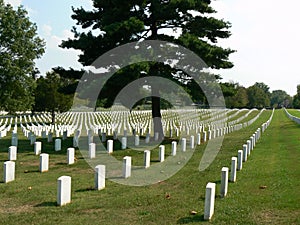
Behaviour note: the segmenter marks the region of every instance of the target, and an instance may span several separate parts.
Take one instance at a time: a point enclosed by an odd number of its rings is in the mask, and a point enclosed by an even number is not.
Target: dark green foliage
[[[61,81],[63,81],[59,76],[59,75],[53,72],[51,73],[47,73],[46,77],[40,77],[37,81],[37,86],[35,94],[35,101],[34,110],[40,112],[47,111],[52,112],[52,123],[55,123],[55,112],[61,112],[68,111],[72,105],[72,103],[73,95],[69,95],[63,94],[60,90],[66,85]]]
[[[225,95],[226,107],[229,108],[245,108],[247,107],[249,102],[248,97],[247,90],[245,87],[241,86],[237,83],[222,83],[222,86],[223,92],[228,93],[227,95],[223,94]]]
[[[40,57],[44,52],[45,43],[37,35],[37,30],[36,25],[29,20],[26,10],[22,7],[14,10],[11,5],[6,5],[3,0],[0,0],[0,106],[2,110],[5,110],[11,113],[18,111],[23,111],[30,110],[34,102],[34,98],[33,94],[35,86],[34,77],[37,72],[34,60]]]
[[[252,86],[251,86],[247,89],[248,99],[249,100],[248,107],[251,108],[259,108],[270,107],[270,95],[269,88],[266,84],[262,83],[256,83]]]
[[[294,96],[293,101],[293,107],[299,109],[300,107],[300,85],[297,85],[297,94]]]
[[[271,100],[270,98],[271,103],[271,107],[277,108],[284,107],[288,108],[292,106],[292,99],[285,91],[281,90],[276,90],[271,93]]]
[[[186,47],[193,51],[205,61],[207,65],[213,68],[230,68],[234,65],[228,61],[228,57],[233,51],[229,49],[223,49],[215,45],[218,38],[227,38],[231,35],[228,30],[230,27],[230,23],[208,16],[215,12],[210,6],[210,1],[196,0],[187,1],[185,0],[159,1],[155,0],[107,1],[93,0],[95,9],[92,11],[87,11],[82,8],[73,10],[72,18],[77,21],[76,25],[86,30],[86,32],[79,32],[74,26],[73,31],[76,37],[62,42],[62,48],[73,48],[83,51],[78,60],[85,66],[89,66],[100,56],[110,50],[123,44],[130,42],[151,39],[155,39],[177,43]],[[125,79],[129,82],[139,77],[141,73],[130,71],[126,68],[118,73],[119,77],[114,76],[107,86],[106,90],[118,91],[128,83],[123,81]],[[169,80],[172,76],[172,69],[160,65],[158,69],[166,74]],[[110,93],[100,98],[106,99],[107,106],[111,105],[113,96]],[[166,29],[181,32],[177,39],[169,33],[165,33]],[[190,92],[197,93],[191,89],[196,87],[194,83],[185,83]],[[202,99],[203,93],[201,96],[194,94],[198,101]],[[129,78],[121,77],[122,73]],[[151,72],[149,67],[147,73]],[[133,73],[137,75],[130,75]]]

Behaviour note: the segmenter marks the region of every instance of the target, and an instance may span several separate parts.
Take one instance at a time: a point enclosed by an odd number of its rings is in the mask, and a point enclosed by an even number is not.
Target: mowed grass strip
[[[145,187],[136,187],[120,185],[107,180],[106,189],[101,191],[93,191],[94,181],[94,171],[82,158],[78,149],[76,153],[78,160],[76,164],[71,166],[66,166],[66,150],[72,143],[71,138],[63,142],[63,151],[59,152],[54,151],[53,143],[49,144],[43,139],[43,151],[50,154],[50,171],[42,174],[38,172],[38,156],[33,155],[33,148],[24,137],[19,139],[18,159],[16,167],[16,181],[8,184],[0,183],[0,221],[4,224],[141,224],[193,224],[206,223],[203,219],[205,188],[207,182],[217,182],[217,195],[219,194],[221,170],[222,166],[230,166],[231,157],[236,156],[237,152],[262,123],[270,117],[272,111],[265,111],[255,123],[248,127],[225,136],[221,150],[214,161],[207,170],[199,173],[199,163],[205,149],[205,143],[198,147],[190,161],[177,174],[165,181]],[[269,131],[267,131],[241,172],[238,172],[237,184],[230,184],[228,196],[226,199],[221,199],[217,196],[216,203],[216,212],[213,218],[215,224],[254,224],[258,221],[263,221],[264,218],[256,217],[252,207],[260,211],[259,203],[265,199],[258,185],[265,185],[269,187],[263,191],[271,191],[273,186],[261,181],[257,175],[262,174],[257,165],[260,161],[260,152],[263,159],[268,156],[257,148],[264,143]],[[64,207],[56,207],[56,198],[57,178],[62,175],[70,175],[72,179],[72,203]],[[0,159],[2,163],[7,160],[7,150],[10,141],[8,137],[1,140]],[[251,176],[256,195],[252,196],[249,187],[249,180],[246,180]],[[249,202],[242,200],[240,192],[249,193]],[[190,215],[191,210],[197,211],[197,215]],[[285,204],[285,199],[279,197],[281,204]],[[4,172],[1,165],[0,175]],[[286,212],[292,212],[289,208]],[[281,176],[276,178],[280,180]]]
[[[287,111],[292,115],[297,117],[300,118],[300,110],[298,109],[288,109]]]
[[[299,165],[300,157],[300,126],[288,119],[283,110],[276,110],[271,124],[251,154],[249,160],[245,163],[242,171],[238,172],[236,184],[230,184],[228,198],[217,201],[214,221],[218,224],[300,224],[300,169]]]

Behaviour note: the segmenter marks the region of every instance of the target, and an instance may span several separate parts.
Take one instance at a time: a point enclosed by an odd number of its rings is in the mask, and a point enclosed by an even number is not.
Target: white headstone
[[[102,140],[101,138],[102,142],[106,142],[106,133],[102,133]]]
[[[99,165],[95,167],[95,189],[97,190],[101,190],[105,188],[105,165]]]
[[[206,142],[207,140],[207,132],[205,130],[203,133],[203,141]]]
[[[94,143],[90,143],[89,146],[89,158],[92,159],[96,157],[96,144]]]
[[[172,138],[173,134],[173,130],[171,128],[169,131],[169,137]]]
[[[73,139],[73,147],[75,148],[79,146],[78,140],[79,140],[77,136],[74,136]]]
[[[182,138],[181,143],[181,148],[184,153],[186,150],[186,138]]]
[[[247,140],[247,149],[248,157],[251,153],[251,141],[249,140]]]
[[[247,146],[245,143],[243,146],[243,161],[246,162],[247,161],[247,157],[248,153]]]
[[[66,140],[68,136],[68,134],[67,130],[64,130],[63,133],[63,140]]]
[[[15,180],[15,162],[11,161],[6,161],[4,164],[4,183],[7,183]]]
[[[55,130],[55,137],[60,137],[60,131],[59,130]]]
[[[252,151],[254,148],[254,139],[252,135],[250,138],[251,147],[250,150]]]
[[[160,145],[159,148],[159,161],[162,162],[165,160],[165,146],[164,145]]]
[[[60,207],[61,206],[65,205],[71,202],[71,177],[69,176],[62,176],[58,178],[57,183],[57,203]]]
[[[212,138],[212,131],[210,129],[208,132],[208,140],[211,140]]]
[[[123,159],[123,177],[126,178],[130,177],[131,175],[131,157],[129,156],[125,156]]]
[[[221,197],[226,197],[228,190],[228,183],[229,169],[228,167],[224,167],[222,168],[221,177],[221,189],[220,191]]]
[[[46,138],[47,138],[46,131],[44,129],[41,133],[41,135],[43,139]]]
[[[37,155],[41,154],[42,146],[42,142],[35,142],[34,145],[34,154]]]
[[[252,135],[253,139],[253,149],[256,145],[256,141],[257,141],[256,137],[256,133],[255,133]]]
[[[11,145],[14,146],[18,146],[18,139],[15,135],[15,137],[12,137],[11,141]]]
[[[40,164],[39,171],[42,172],[47,172],[49,169],[49,154],[43,153],[44,154],[40,154]]]
[[[113,139],[116,140],[118,139],[118,135],[117,131],[114,131],[113,134]]]
[[[150,166],[150,158],[151,152],[149,150],[145,150],[144,153],[144,166],[145,168],[149,168]]]
[[[15,146],[10,146],[8,152],[8,159],[9,161],[13,161],[17,160],[17,147]]]
[[[177,142],[176,141],[172,141],[172,145],[171,154],[173,156],[175,156],[177,151]]]
[[[93,136],[90,134],[88,137],[88,144],[95,142],[93,140]]]
[[[214,213],[215,196],[215,192],[216,184],[214,183],[208,183],[206,187],[205,202],[204,216],[204,220],[211,220],[212,217]]]
[[[52,142],[53,140],[53,134],[52,133],[48,133],[48,142]]]
[[[235,182],[236,180],[237,164],[237,157],[232,157],[231,164],[231,169],[230,180],[231,182]]]
[[[61,151],[61,139],[56,139],[55,142],[55,151]]]
[[[135,146],[139,146],[139,136],[137,135],[135,135],[135,140],[134,144]]]
[[[30,144],[33,145],[34,144],[36,140],[36,136],[33,134],[31,134],[30,139]]]
[[[113,153],[113,140],[108,140],[107,143],[107,150],[109,154]]]
[[[145,142],[147,145],[150,141],[150,134],[148,133],[146,135]]]
[[[68,148],[67,151],[67,164],[70,165],[74,164],[75,153],[75,149],[73,148]]]
[[[238,153],[238,158],[237,169],[238,171],[242,170],[243,158],[243,150],[239,150]]]
[[[200,145],[201,143],[201,134],[199,133],[197,133],[197,145]]]
[[[191,136],[190,139],[190,148],[193,149],[194,149],[195,145],[194,144],[194,136]]]
[[[122,143],[122,148],[123,150],[127,148],[127,137],[122,137],[121,141]]]

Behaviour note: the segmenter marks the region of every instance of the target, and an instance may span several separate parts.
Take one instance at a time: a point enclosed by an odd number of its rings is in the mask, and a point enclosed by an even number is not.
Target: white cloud
[[[45,25],[47,24],[43,25],[42,29],[44,37],[45,36],[51,36],[52,28],[50,25]]]
[[[23,0],[4,0],[5,3],[10,4],[14,7],[17,7],[21,5],[22,1]]]
[[[256,82],[263,82],[270,86],[270,90],[280,89],[284,90],[293,96],[296,92],[296,85],[300,83],[300,78],[296,74],[299,69],[298,56],[300,49],[300,30],[297,29],[300,18],[298,11],[300,7],[300,2],[296,0],[288,0],[284,2],[277,0],[251,0],[242,1],[238,0],[230,0],[226,1],[216,1],[213,6],[219,12],[218,17],[226,20],[232,23],[231,29],[232,35],[229,39],[220,41],[221,46],[232,48],[238,51],[232,54],[230,58],[235,65],[233,69],[221,71],[221,75],[226,79],[234,80],[245,86],[253,85]]]
[[[70,39],[74,38],[74,33],[73,33],[69,30],[63,30],[62,35],[62,37],[65,41],[65,39],[72,38]]]
[[[82,52],[77,50],[71,49],[64,49],[59,47],[63,40],[67,40],[69,38],[74,38],[74,34],[68,30],[64,30],[58,35],[54,34],[53,28],[49,25],[45,24],[42,27],[42,35],[41,35],[44,39],[46,43],[46,51],[42,58],[37,61],[37,65],[40,70],[41,74],[45,74],[51,70],[51,68],[59,66],[66,68],[73,67],[71,68],[78,69],[83,67],[78,62],[78,55]]]

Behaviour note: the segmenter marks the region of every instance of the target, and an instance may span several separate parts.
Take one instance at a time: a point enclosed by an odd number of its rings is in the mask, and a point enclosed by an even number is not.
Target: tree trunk
[[[164,139],[164,135],[163,130],[161,118],[160,105],[159,84],[160,83],[155,83],[151,85],[152,105],[152,114],[154,129],[154,136],[156,132],[157,134],[158,132],[158,140],[162,140]],[[150,20],[152,20],[152,24],[150,26],[151,32],[151,37],[152,41],[157,39],[158,31],[155,15],[153,14],[152,14]],[[150,68],[150,76],[159,76],[159,68],[157,63],[154,63]],[[155,7],[154,4],[158,2],[154,1],[152,2],[151,3],[151,7]]]
[[[159,140],[163,140],[164,139],[164,135],[163,130],[161,118],[160,105],[160,97],[156,97],[158,96],[159,90],[155,88],[151,87],[152,93],[152,115],[154,127],[154,134],[157,133],[158,133],[159,137],[158,135]]]
[[[163,127],[162,127],[160,102],[159,85],[159,84],[155,82],[151,84],[151,89],[152,107],[152,114],[154,129],[154,134],[157,133],[158,133],[159,137],[158,135],[159,140],[163,140],[164,138]],[[150,69],[150,76],[157,76],[158,74],[158,69],[157,65],[153,65]]]
[[[55,111],[53,109],[51,112],[52,120],[52,124],[55,125]]]

